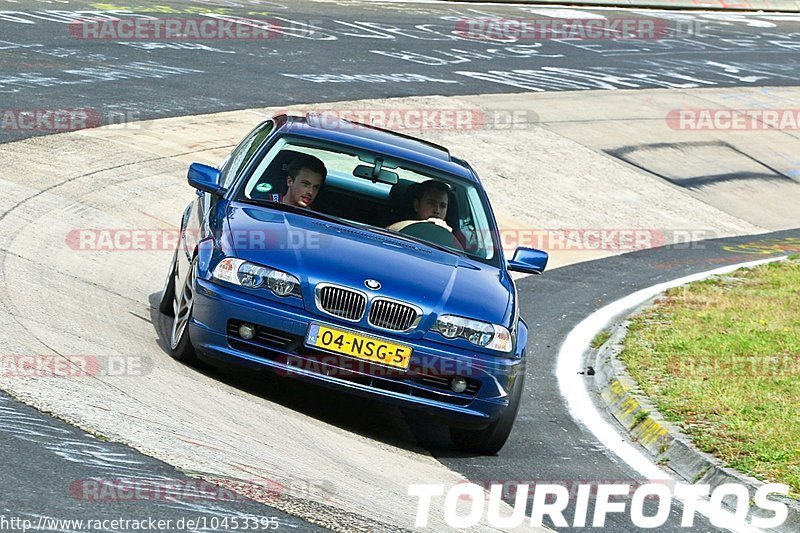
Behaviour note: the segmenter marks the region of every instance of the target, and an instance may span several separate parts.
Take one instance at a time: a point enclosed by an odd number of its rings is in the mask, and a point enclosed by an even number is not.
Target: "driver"
[[[413,206],[415,212],[417,216],[417,220],[426,220],[433,218],[444,220],[446,216],[449,201],[448,197],[449,187],[442,182],[434,180],[429,180],[420,185],[414,197]]]
[[[427,221],[441,226],[452,232],[452,228],[445,222],[449,200],[449,186],[442,182],[432,179],[420,184],[414,192],[413,201],[413,209],[416,216],[416,220],[404,220],[391,225],[387,228],[394,231],[400,231],[407,226],[415,223],[419,221]]]

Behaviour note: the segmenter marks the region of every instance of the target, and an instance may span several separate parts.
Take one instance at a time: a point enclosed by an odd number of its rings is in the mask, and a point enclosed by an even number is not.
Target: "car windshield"
[[[485,262],[495,263],[496,256],[493,227],[481,195],[475,185],[458,177],[424,170],[406,161],[391,159],[379,154],[289,137],[284,137],[277,141],[238,190],[235,199],[263,203],[280,203],[295,197],[287,179],[292,163],[301,160],[307,162],[309,156],[322,162],[327,170],[325,182],[315,197],[309,192],[303,200],[313,199],[308,209],[312,212],[335,217],[344,221],[427,244]]]

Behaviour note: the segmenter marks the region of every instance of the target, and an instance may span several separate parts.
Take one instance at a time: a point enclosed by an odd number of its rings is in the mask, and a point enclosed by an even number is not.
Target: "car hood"
[[[232,204],[228,209],[228,243],[237,257],[291,273],[301,280],[306,307],[313,312],[313,288],[320,282],[334,283],[354,288],[372,295],[378,294],[414,304],[422,308],[425,315],[447,313],[500,323],[508,318],[511,289],[510,282],[502,280],[500,269],[461,256],[397,238],[300,214],[244,204]],[[369,279],[376,280],[382,285],[378,291],[367,290],[364,282]]]

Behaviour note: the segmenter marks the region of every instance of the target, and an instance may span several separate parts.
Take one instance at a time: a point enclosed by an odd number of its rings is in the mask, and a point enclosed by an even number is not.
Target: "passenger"
[[[304,208],[311,208],[314,201],[325,182],[327,170],[323,162],[314,156],[304,154],[292,160],[287,170],[287,190],[280,200],[281,203]]]

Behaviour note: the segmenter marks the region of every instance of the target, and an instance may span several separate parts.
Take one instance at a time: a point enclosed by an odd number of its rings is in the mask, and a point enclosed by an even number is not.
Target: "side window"
[[[268,121],[254,130],[239,144],[225,161],[222,166],[220,182],[223,188],[229,189],[260,145],[272,132],[274,128],[274,122]]]

